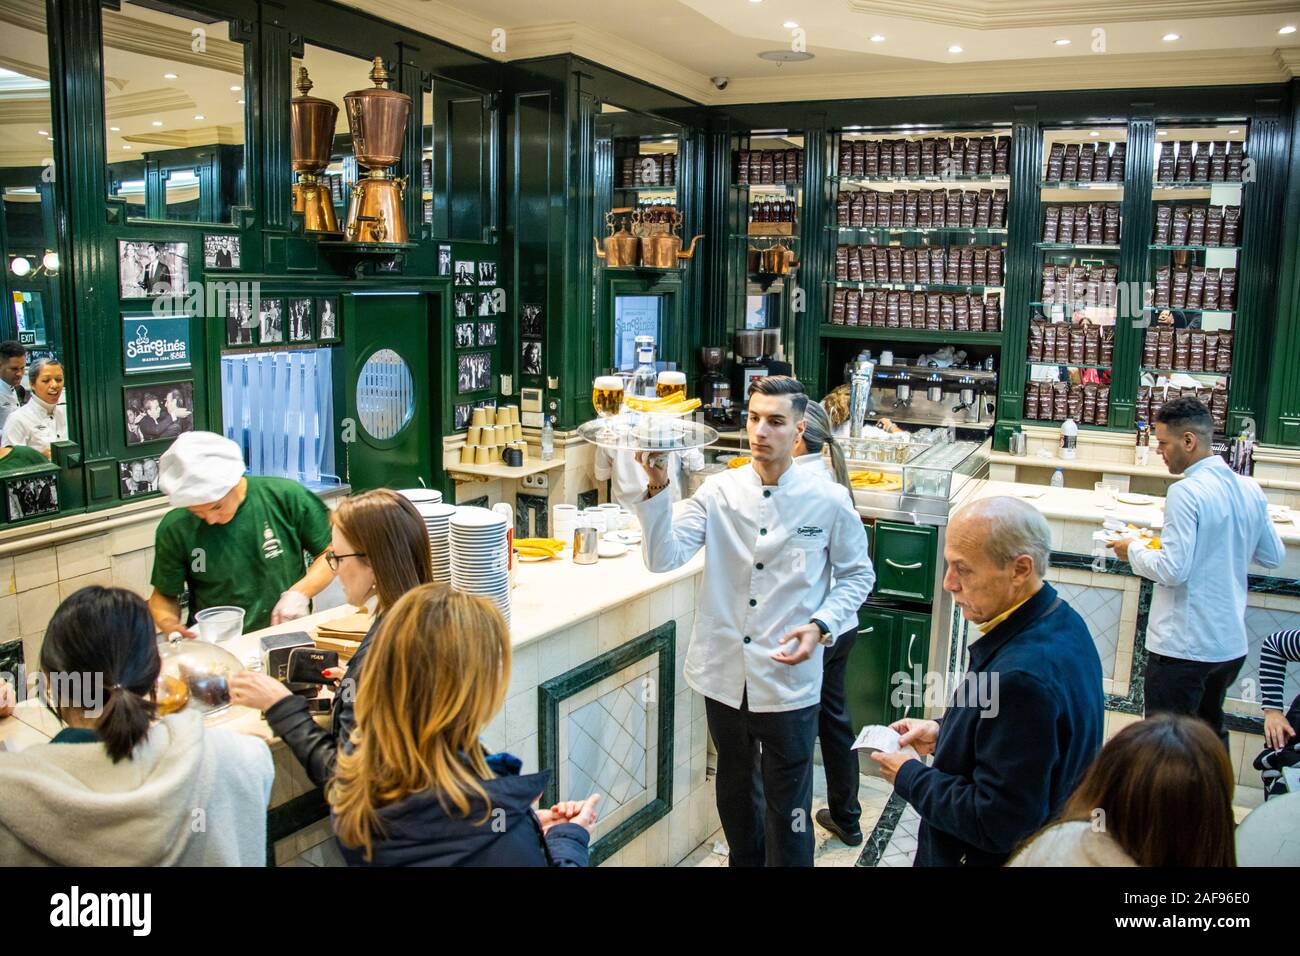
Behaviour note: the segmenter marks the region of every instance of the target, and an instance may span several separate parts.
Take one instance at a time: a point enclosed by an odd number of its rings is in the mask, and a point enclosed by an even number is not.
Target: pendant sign
[[[124,369],[127,374],[154,371],[185,369],[191,368],[190,333],[190,318],[186,316],[125,316],[123,320]]]

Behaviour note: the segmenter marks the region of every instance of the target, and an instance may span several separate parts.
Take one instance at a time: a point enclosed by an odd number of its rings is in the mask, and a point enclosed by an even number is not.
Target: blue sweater
[[[519,759],[502,752],[488,757],[489,768],[498,776],[482,782],[492,804],[492,813],[483,824],[483,802],[473,799],[468,817],[446,813],[434,792],[415,794],[379,811],[386,833],[373,842],[373,858],[367,862],[360,849],[340,845],[345,859],[351,866],[479,866],[502,867],[587,866],[589,833],[581,826],[571,823],[557,824],[544,834],[531,807],[547,786],[551,771],[521,776]]]
[[[900,767],[895,791],[916,809],[921,818],[916,866],[1001,865],[1021,840],[1038,830],[1061,808],[1102,745],[1104,708],[1100,660],[1084,620],[1045,582],[1040,591],[997,627],[971,645],[969,670],[942,722],[932,767],[914,759]],[[982,680],[985,693],[963,692],[963,687],[979,687]]]

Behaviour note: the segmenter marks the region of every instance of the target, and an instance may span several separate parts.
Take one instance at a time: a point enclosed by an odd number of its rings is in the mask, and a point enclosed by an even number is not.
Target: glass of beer
[[[603,375],[596,378],[593,384],[592,402],[595,409],[600,418],[605,419],[613,418],[619,414],[624,400],[624,382],[621,377],[614,375]],[[613,431],[606,425],[602,430],[602,437],[608,437]]]
[[[680,371],[667,370],[659,373],[656,383],[656,397],[661,398],[673,397],[679,400],[686,400],[686,377],[684,372]]]

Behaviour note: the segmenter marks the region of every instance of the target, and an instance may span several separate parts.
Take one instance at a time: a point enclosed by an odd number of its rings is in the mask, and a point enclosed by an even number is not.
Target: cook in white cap
[[[215,433],[194,431],[180,435],[160,459],[159,486],[173,507],[160,522],[156,535],[150,606],[157,626],[164,633],[178,631],[194,637],[180,617],[179,596],[188,585],[190,616],[207,607],[233,605],[245,609],[245,630],[254,630],[306,615],[310,602],[334,577],[325,555],[332,539],[327,510],[317,496],[294,480],[246,475],[242,451],[236,443]]]

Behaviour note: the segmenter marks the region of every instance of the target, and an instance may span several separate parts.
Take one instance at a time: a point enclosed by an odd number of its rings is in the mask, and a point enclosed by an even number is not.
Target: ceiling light
[[[49,134],[48,131],[42,130],[38,130],[36,135],[47,136],[48,138]]]
[[[756,3],[754,4],[760,3],[763,1],[761,0],[750,0],[751,3]]]
[[[58,271],[60,265],[60,261],[57,252],[51,251],[47,251],[42,258],[42,264],[48,272],[54,273]]]
[[[154,120],[156,121],[152,121],[151,125],[155,127],[161,127],[165,124],[161,121]]]
[[[784,28],[793,30],[798,28],[798,23],[792,20],[788,20],[783,23]]]
[[[1055,45],[1059,46],[1063,46],[1070,45],[1071,40],[1067,38],[1059,38],[1054,41]]]
[[[1285,25],[1278,30],[1278,33],[1282,35],[1288,35],[1296,32],[1296,25]]]
[[[123,150],[132,150],[133,148],[130,144],[122,146]]]
[[[178,75],[174,73],[164,73],[163,78],[167,80],[174,80],[178,79]]]
[[[121,131],[119,127],[113,126],[108,128],[112,132],[119,132]]]
[[[30,273],[32,268],[31,262],[23,256],[15,256],[10,263],[10,270],[16,276],[23,277]]]
[[[886,38],[882,35],[877,34],[870,37],[871,42],[877,43],[884,42]]]
[[[232,85],[230,88],[230,91],[237,92],[241,91],[241,85]]]
[[[198,121],[205,120],[205,115],[201,114],[195,114],[194,119]]]
[[[1240,133],[1240,129],[1233,129],[1229,130],[1229,135],[1236,135]]]
[[[1162,130],[1157,132],[1158,137],[1159,136],[1166,136],[1168,135],[1166,131]]]
[[[949,54],[959,54],[963,52],[963,48],[959,45],[953,44],[948,49]]]
[[[1099,137],[1100,133],[1096,131],[1092,131],[1088,134],[1092,137]]]
[[[1164,42],[1172,42],[1181,39],[1180,35],[1176,33],[1166,33],[1162,38]]]
[[[238,100],[237,101],[237,105],[242,105],[246,104],[244,99],[240,99]]]

